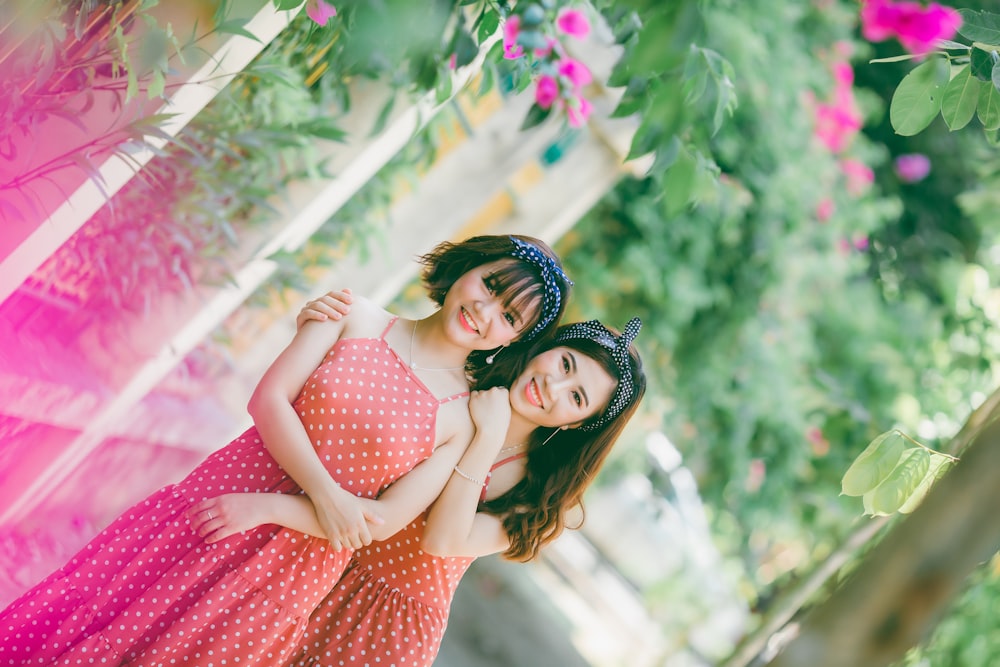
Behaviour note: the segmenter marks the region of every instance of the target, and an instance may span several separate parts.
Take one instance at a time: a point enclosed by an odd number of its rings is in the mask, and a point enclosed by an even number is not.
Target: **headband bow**
[[[558,266],[553,258],[534,245],[514,237],[509,237],[515,248],[509,253],[514,257],[532,264],[539,269],[543,283],[544,289],[542,305],[542,316],[536,325],[524,336],[524,340],[531,340],[551,324],[558,315],[562,298],[562,290],[556,279],[558,278],[567,286],[574,285],[560,266]]]
[[[562,328],[555,338],[556,343],[574,339],[584,339],[592,341],[609,350],[619,372],[619,381],[606,410],[598,420],[581,426],[580,430],[587,431],[596,430],[617,417],[632,400],[634,393],[632,371],[630,361],[629,347],[636,337],[641,327],[641,320],[634,316],[626,325],[621,335],[617,336],[598,320],[575,323]]]

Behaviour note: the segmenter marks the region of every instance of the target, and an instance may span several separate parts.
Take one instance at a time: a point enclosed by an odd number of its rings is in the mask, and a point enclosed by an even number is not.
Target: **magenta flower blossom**
[[[926,7],[911,1],[895,2],[891,0],[863,0],[860,14],[862,34],[867,40],[875,42],[895,37],[907,50],[916,55],[924,55],[933,49],[939,40],[952,38],[962,23],[961,16],[955,9],[932,2]]]
[[[906,154],[898,156],[894,162],[894,169],[899,179],[907,183],[914,183],[923,180],[929,173],[931,169],[931,164],[930,159],[925,155],[917,153],[913,154]]]
[[[588,68],[581,62],[570,58],[566,58],[559,62],[558,73],[569,80],[575,88],[579,88],[592,82],[592,76]]]
[[[336,16],[337,12],[336,8],[331,4],[322,0],[308,0],[305,7],[307,15],[316,23],[321,26],[325,26],[331,17]]]
[[[862,120],[857,111],[849,107],[824,104],[818,104],[815,113],[816,126],[814,130],[815,135],[832,153],[838,153],[844,150],[862,126]]]
[[[565,34],[581,39],[587,36],[590,30],[590,23],[586,16],[582,11],[573,9],[564,9],[559,15],[556,21],[557,28]]]
[[[891,0],[863,0],[860,12],[862,34],[866,40],[874,42],[883,41],[894,36],[896,26],[900,12],[899,6]]]
[[[585,98],[581,97],[577,97],[569,101],[566,108],[567,116],[570,127],[579,128],[585,124],[591,113],[592,109],[592,104]]]
[[[535,92],[535,100],[538,106],[544,109],[550,108],[559,95],[559,87],[557,81],[552,76],[546,75],[542,75],[538,80]]]
[[[829,198],[824,198],[817,204],[815,213],[818,221],[825,224],[833,215],[835,211],[835,204],[833,200]]]
[[[848,193],[855,196],[863,194],[874,181],[874,172],[868,165],[856,159],[847,158],[840,161],[840,167],[842,171],[846,176]]]
[[[961,15],[953,8],[931,3],[926,9],[903,14],[897,27],[897,37],[904,48],[916,55],[923,55],[933,50],[940,40],[953,38],[962,23]]]
[[[521,18],[517,14],[507,18],[504,24],[503,31],[503,50],[505,59],[516,59],[520,57],[524,54],[524,48],[516,42],[520,31]]]

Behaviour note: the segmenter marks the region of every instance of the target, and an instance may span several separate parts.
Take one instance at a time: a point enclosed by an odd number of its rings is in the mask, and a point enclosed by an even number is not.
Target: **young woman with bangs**
[[[459,581],[475,557],[500,552],[511,560],[528,561],[566,528],[567,515],[582,504],[582,496],[644,395],[646,383],[639,355],[632,343],[640,324],[634,318],[621,334],[594,321],[562,326],[553,339],[536,343],[524,356],[510,355],[473,371],[476,390],[468,404],[477,434],[457,464],[450,469],[430,461],[415,468],[369,504],[386,522],[373,528],[374,543],[356,551],[341,581],[311,615],[308,628],[298,652],[281,665],[359,665],[430,666],[436,656],[446,627],[451,601]],[[232,494],[209,500],[196,508],[194,520],[209,541],[264,523],[286,524],[311,535],[321,530],[305,500],[269,494]],[[418,515],[404,502],[409,484],[440,488],[441,478],[448,481],[430,509]],[[211,523],[198,520],[208,510],[221,518]]]
[[[290,656],[301,645],[308,618],[345,572],[353,550],[369,544],[381,519],[366,503],[417,465],[455,465],[476,432],[467,408],[469,384],[465,369],[470,357],[485,360],[513,341],[543,338],[555,326],[564,308],[570,284],[551,249],[535,238],[514,236],[488,236],[443,244],[422,258],[425,282],[439,309],[419,321],[401,320],[371,302],[356,298],[350,314],[306,324],[265,373],[248,404],[255,425],[204,461],[182,481],[159,490],[121,515],[64,566],[0,613],[0,663],[56,665],[107,664],[271,665]],[[324,540],[278,526],[263,526],[208,543],[192,529],[188,516],[205,499],[233,492],[286,494],[307,500]],[[427,507],[439,489],[414,489],[408,502]],[[210,523],[219,518],[207,510],[199,518]]]

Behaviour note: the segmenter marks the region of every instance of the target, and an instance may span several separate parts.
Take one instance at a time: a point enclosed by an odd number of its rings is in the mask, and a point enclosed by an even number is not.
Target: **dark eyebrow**
[[[572,352],[567,352],[567,355],[570,360],[571,366],[571,372],[576,375],[577,366],[575,357]],[[587,407],[589,407],[590,402],[585,390],[581,385],[579,388],[579,390],[582,395]]]

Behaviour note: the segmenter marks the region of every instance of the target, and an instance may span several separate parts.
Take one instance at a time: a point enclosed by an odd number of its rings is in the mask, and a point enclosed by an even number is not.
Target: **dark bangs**
[[[532,330],[541,319],[545,295],[544,288],[540,273],[534,266],[522,261],[512,259],[503,263],[486,277],[497,296],[503,303],[505,309],[513,311],[522,319],[517,325],[523,333]]]

